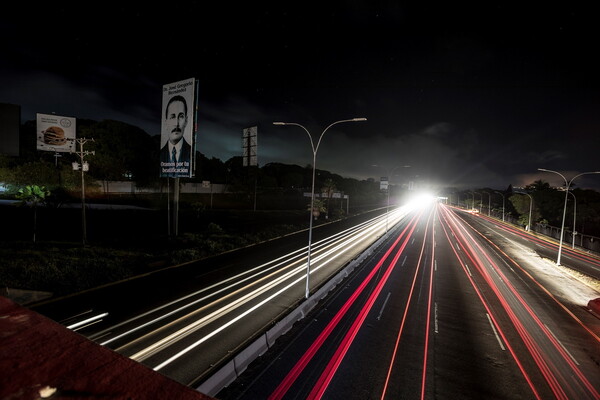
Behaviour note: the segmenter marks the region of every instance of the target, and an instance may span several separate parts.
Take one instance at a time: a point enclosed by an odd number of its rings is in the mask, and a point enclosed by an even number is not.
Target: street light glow
[[[433,193],[427,192],[422,192],[413,194],[407,204],[408,209],[419,209],[424,208],[428,206],[433,202],[438,200],[438,196],[434,195]]]

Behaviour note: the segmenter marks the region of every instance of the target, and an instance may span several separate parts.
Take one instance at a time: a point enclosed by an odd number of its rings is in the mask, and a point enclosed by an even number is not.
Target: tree
[[[329,216],[330,200],[333,195],[334,191],[336,190],[336,186],[334,182],[331,178],[327,178],[324,182],[323,185],[321,189],[321,193],[326,194],[327,198],[326,211],[326,218],[327,220]]]
[[[536,201],[533,196],[531,197],[525,194],[515,193],[509,197],[509,201],[514,207],[514,208],[519,215],[518,221],[521,225],[525,226],[529,225],[530,209],[532,214],[531,217],[531,221],[532,225],[540,219],[540,215]],[[533,204],[531,204],[532,199],[533,197]]]
[[[44,186],[28,185],[18,190],[16,197],[17,199],[21,200],[21,205],[32,205],[34,210],[33,229],[33,242],[36,243],[37,216],[37,208],[38,204],[43,204],[50,193]]]
[[[89,149],[95,151],[95,155],[90,161],[91,166],[90,171],[95,178],[102,180],[111,180],[118,181],[130,178],[142,187],[158,182],[158,154],[159,144],[150,136],[139,128],[118,121],[104,120],[81,129],[80,136],[94,138],[94,142],[90,142]]]
[[[320,199],[316,199],[315,197],[312,213],[314,217],[315,220],[319,217],[321,212],[325,212],[327,210],[325,206],[323,201]],[[310,202],[307,206],[307,210],[311,211],[311,205]]]
[[[550,187],[549,183],[544,181],[540,179],[533,182],[533,183],[526,186],[526,190],[535,191],[537,191],[550,190]]]

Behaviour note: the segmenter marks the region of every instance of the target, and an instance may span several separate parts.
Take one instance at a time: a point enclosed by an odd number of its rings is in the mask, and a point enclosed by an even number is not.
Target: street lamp
[[[481,200],[480,201],[480,207],[479,211],[480,213],[482,212],[482,208],[483,196],[481,193],[477,192],[474,192],[479,195],[480,195]]]
[[[573,224],[573,228],[572,237],[573,235],[572,242],[572,247],[574,250],[575,246],[575,237],[577,232],[576,231],[576,201],[577,203],[576,197],[572,191],[567,192],[572,195],[574,200],[574,205]]]
[[[391,175],[394,170],[398,168],[407,168],[411,167],[410,165],[398,166],[394,167],[391,169],[386,168],[385,166],[379,165],[371,165],[374,167],[380,167],[386,169],[388,178],[387,197],[386,219],[386,229],[385,231],[387,234],[388,230],[388,218],[389,214],[390,196],[390,187],[389,180],[391,179]]]
[[[516,192],[514,193],[527,195],[530,199],[530,205],[529,218],[529,222],[527,226],[527,231],[531,231],[532,210],[533,200],[532,196],[528,193],[524,191],[525,189],[523,188],[517,187],[513,189],[518,189],[522,191],[514,191]]]
[[[591,174],[600,174],[600,171],[587,172],[581,173],[575,176],[568,181],[566,177],[560,173],[556,171],[542,168],[538,168],[539,171],[549,172],[554,173],[560,176],[564,179],[565,183],[565,197],[561,230],[559,245],[559,247],[556,264],[560,265],[561,256],[562,252],[562,246],[564,234],[564,229],[566,213],[568,194],[570,186],[574,179],[582,175]]]
[[[494,191],[497,193],[501,195],[503,199],[502,214],[502,220],[504,223],[505,219],[505,198],[504,194],[498,191]]]
[[[529,218],[529,222],[527,226],[527,231],[531,231],[532,211],[533,200],[532,196],[528,193],[524,191],[515,191],[516,193],[521,194],[527,195],[530,199],[530,205]],[[522,188],[514,188],[516,189],[525,190]]]
[[[321,133],[315,147],[313,138],[309,131],[302,125],[294,122],[273,122],[273,125],[283,126],[288,125],[298,126],[306,132],[310,140],[313,156],[313,162],[311,198],[310,214],[308,247],[307,258],[306,289],[305,287],[305,298],[308,299],[310,293],[309,288],[310,265],[311,257],[312,231],[313,221],[313,214],[315,191],[316,156],[322,139],[326,131],[334,125],[346,122],[351,122],[366,121],[366,118],[355,118],[351,119],[341,120],[332,123]]]
[[[492,215],[491,214],[491,194],[489,192],[485,191],[484,192],[484,193],[488,194],[488,216]]]
[[[529,216],[528,231],[531,232],[532,214],[532,210],[533,200],[532,196],[528,193],[521,193],[527,195],[530,199],[530,207]]]
[[[574,208],[573,225],[573,229],[572,236],[573,234],[572,246],[573,250],[575,247],[575,238],[577,233],[576,228],[576,204],[577,202],[576,197],[573,192],[570,192],[574,199]]]

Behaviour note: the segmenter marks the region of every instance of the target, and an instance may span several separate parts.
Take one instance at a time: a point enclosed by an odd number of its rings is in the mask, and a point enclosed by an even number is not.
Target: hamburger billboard
[[[75,148],[76,128],[76,118],[37,113],[37,149],[42,151],[63,152],[73,152]]]

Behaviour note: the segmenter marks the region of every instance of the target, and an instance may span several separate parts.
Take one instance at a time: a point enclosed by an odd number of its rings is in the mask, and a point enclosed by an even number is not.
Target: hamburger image
[[[43,133],[43,139],[44,143],[49,145],[60,146],[66,144],[66,140],[65,135],[63,129],[57,126],[49,126]]]

